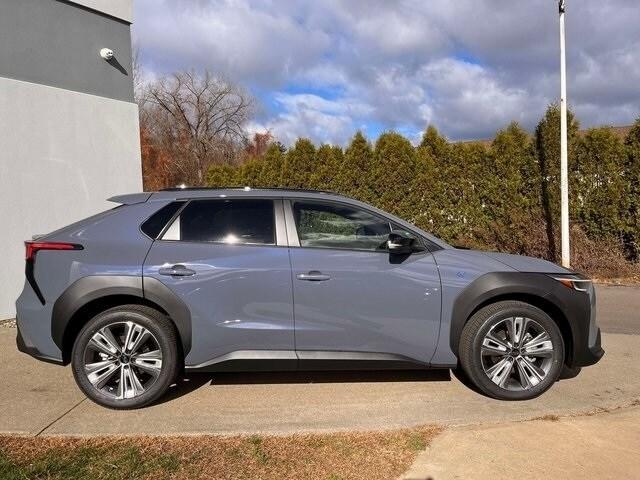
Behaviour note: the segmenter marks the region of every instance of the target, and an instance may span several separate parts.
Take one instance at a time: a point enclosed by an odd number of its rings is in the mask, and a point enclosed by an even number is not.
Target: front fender
[[[564,334],[570,337],[567,346],[567,363],[571,365],[575,363],[577,353],[587,346],[591,316],[592,302],[587,294],[569,289],[546,274],[515,272],[494,272],[482,275],[471,283],[458,295],[453,305],[449,339],[452,352],[457,356],[460,337],[465,324],[476,310],[492,302],[507,299],[518,299],[529,302],[545,310],[559,325]]]

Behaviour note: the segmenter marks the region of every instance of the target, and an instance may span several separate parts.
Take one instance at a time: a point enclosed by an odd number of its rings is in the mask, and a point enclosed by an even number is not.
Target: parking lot
[[[525,402],[501,402],[486,398],[467,388],[450,372],[379,372],[219,374],[190,376],[182,381],[159,403],[143,410],[123,412],[107,410],[86,400],[75,386],[70,369],[41,363],[17,351],[15,347],[15,329],[0,327],[0,404],[2,409],[0,432],[34,435],[179,434],[290,433],[294,432],[386,429],[427,424],[461,425],[504,422],[550,416],[561,416],[619,409],[637,404],[640,394],[640,287],[598,286],[598,311],[606,355],[597,366],[584,369],[577,378],[562,381],[540,398]]]

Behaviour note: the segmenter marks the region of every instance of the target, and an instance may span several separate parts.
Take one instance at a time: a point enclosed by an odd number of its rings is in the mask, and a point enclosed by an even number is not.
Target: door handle
[[[331,277],[318,271],[309,271],[311,272],[297,274],[296,277],[297,279],[307,281],[325,281],[330,279]]]
[[[158,272],[161,275],[180,277],[186,276],[190,276],[195,275],[196,271],[185,267],[185,265],[177,264],[172,266],[160,268]]]

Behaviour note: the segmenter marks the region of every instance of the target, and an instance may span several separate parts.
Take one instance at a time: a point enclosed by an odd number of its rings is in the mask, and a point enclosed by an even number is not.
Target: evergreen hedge
[[[384,132],[373,145],[358,131],[346,149],[325,144],[317,148],[307,139],[300,139],[287,151],[278,144],[271,145],[263,156],[250,159],[240,166],[218,165],[211,168],[207,177],[208,186],[239,186],[305,188],[329,190],[359,199],[402,217],[453,244],[544,257],[556,262],[559,256],[559,107],[550,105],[532,137],[515,122],[498,132],[491,145],[481,142],[449,143],[432,125],[426,130],[419,145],[415,148],[408,139],[395,132]],[[570,112],[569,127],[570,214],[573,236],[574,265],[596,274],[618,276],[635,273],[640,252],[640,118],[635,124],[624,142],[608,128],[594,128],[579,135],[577,121]]]

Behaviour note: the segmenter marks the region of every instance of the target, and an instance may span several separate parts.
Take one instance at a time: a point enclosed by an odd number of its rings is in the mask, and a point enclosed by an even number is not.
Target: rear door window
[[[163,236],[162,240],[168,240],[194,242],[209,242],[233,244],[275,245],[275,221],[273,201],[264,199],[229,199],[227,200],[192,200],[182,211]]]

